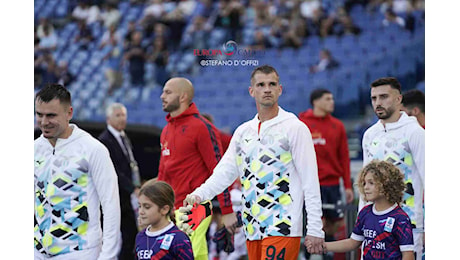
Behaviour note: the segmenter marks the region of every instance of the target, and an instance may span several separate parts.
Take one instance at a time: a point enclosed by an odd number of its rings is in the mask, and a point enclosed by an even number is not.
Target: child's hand
[[[326,250],[325,243],[323,238],[316,237],[308,235],[305,237],[305,241],[304,244],[310,254],[322,254],[326,252]]]
[[[304,244],[305,244],[306,247],[308,252],[311,253],[313,244],[312,243],[310,240],[306,240]]]

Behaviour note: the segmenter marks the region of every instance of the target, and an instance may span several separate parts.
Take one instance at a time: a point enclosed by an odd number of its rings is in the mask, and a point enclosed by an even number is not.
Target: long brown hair
[[[152,179],[143,184],[140,190],[139,195],[143,195],[150,199],[154,203],[160,208],[164,207],[166,204],[170,209],[167,215],[168,215],[173,223],[176,223],[175,218],[174,204],[175,200],[175,196],[174,191],[171,186],[167,183],[163,181],[159,181],[155,179]]]

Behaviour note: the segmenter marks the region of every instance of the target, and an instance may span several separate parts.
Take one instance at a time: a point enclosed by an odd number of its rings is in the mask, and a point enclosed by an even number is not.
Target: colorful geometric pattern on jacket
[[[240,176],[243,189],[243,199],[246,203],[242,214],[246,238],[250,240],[261,239],[267,236],[288,236],[291,232],[291,216],[286,214],[288,206],[292,203],[292,199],[290,191],[290,173],[285,166],[292,162],[292,157],[287,136],[281,134],[273,134],[264,136],[260,141],[257,136],[251,135],[251,133],[243,133],[244,137],[241,142],[236,142],[237,166],[243,174]]]
[[[86,199],[87,195],[86,189],[88,182],[88,170],[89,165],[87,159],[72,160],[68,158],[62,158],[51,161],[47,161],[43,158],[39,158],[35,157],[35,169],[36,177],[34,231],[35,237],[34,241],[35,247],[39,252],[52,256],[79,250],[82,250],[85,244],[88,225],[88,211]]]

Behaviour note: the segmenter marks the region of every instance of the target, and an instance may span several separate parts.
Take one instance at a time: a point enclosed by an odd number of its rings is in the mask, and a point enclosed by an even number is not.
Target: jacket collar
[[[180,120],[181,119],[195,114],[199,114],[199,111],[197,107],[193,101],[188,108],[182,113],[175,117],[171,117],[170,113],[167,114],[166,119],[166,120],[168,123],[176,120]]]

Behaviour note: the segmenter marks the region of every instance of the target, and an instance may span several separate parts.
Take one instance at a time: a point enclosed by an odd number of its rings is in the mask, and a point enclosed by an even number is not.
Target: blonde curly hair
[[[397,167],[390,163],[385,161],[373,160],[364,167],[360,172],[357,181],[357,185],[360,193],[364,195],[364,180],[366,175],[371,171],[374,175],[375,184],[378,190],[383,193],[386,199],[391,203],[395,203],[399,204],[402,200],[403,195],[406,188],[406,185],[404,181],[404,174]]]

